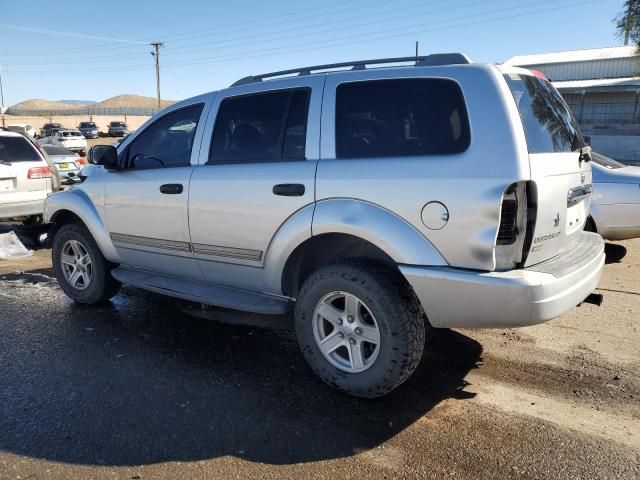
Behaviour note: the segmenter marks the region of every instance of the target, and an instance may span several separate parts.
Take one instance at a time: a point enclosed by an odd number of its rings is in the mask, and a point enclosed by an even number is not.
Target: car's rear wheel
[[[386,394],[404,382],[415,370],[423,353],[425,336],[425,324],[418,301],[398,273],[375,264],[358,261],[349,262],[328,266],[312,274],[305,282],[297,299],[295,315],[296,329],[301,348],[310,366],[321,379],[330,385],[352,395],[364,397],[376,397]]]
[[[54,236],[52,248],[52,261],[56,277],[63,291],[71,298],[79,303],[92,304],[103,302],[115,296],[122,285],[111,276],[111,271],[115,265],[107,261],[102,254],[91,234],[83,225],[74,223],[62,226]]]

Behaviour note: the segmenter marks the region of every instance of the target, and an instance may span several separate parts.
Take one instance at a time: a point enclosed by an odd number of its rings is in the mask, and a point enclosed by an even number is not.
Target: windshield
[[[80,125],[81,128],[94,128],[96,127],[95,123],[91,122],[81,122]]]
[[[40,161],[41,159],[36,151],[24,137],[0,137],[0,163],[5,162],[34,161]]]
[[[124,122],[111,122],[111,126],[114,127],[124,127],[126,126]]]
[[[610,158],[595,152],[592,152],[591,157],[593,162],[608,169],[616,169],[625,167],[626,165]]]
[[[505,78],[509,86],[518,108],[525,132],[529,153],[538,153],[568,152],[577,150],[585,146],[584,140],[577,123],[567,104],[550,82],[534,76],[515,74],[507,74]]]

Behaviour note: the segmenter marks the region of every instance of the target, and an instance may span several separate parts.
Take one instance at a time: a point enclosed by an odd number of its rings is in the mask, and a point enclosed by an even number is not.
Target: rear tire
[[[414,372],[422,356],[425,342],[425,322],[417,299],[400,274],[370,261],[351,260],[323,268],[314,273],[304,282],[297,299],[295,311],[295,324],[299,343],[307,361],[316,374],[326,383],[351,395],[370,398],[382,396],[399,386]]]
[[[70,298],[79,303],[88,304],[100,303],[108,300],[117,294],[122,285],[111,276],[111,270],[116,266],[105,259],[91,234],[84,225],[73,223],[64,225],[57,231],[53,240],[52,251],[52,261],[55,275],[62,289]]]

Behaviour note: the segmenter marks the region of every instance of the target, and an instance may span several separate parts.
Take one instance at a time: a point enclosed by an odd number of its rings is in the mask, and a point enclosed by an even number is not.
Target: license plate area
[[[587,213],[587,206],[588,202],[585,198],[577,203],[575,203],[567,208],[565,230],[566,234],[569,235],[583,228],[584,222],[586,221]]]
[[[16,188],[16,179],[14,178],[0,178],[0,193],[14,191]]]
[[[57,165],[59,170],[68,170],[73,168],[73,165],[69,163],[58,163]]]

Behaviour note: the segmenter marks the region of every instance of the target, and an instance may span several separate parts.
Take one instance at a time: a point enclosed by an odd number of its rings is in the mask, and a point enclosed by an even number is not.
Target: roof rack
[[[278,77],[297,74],[299,76],[309,75],[316,71],[351,67],[351,70],[366,70],[368,65],[415,62],[415,66],[437,66],[459,64],[468,64],[472,62],[467,56],[461,53],[441,53],[424,56],[400,57],[375,59],[320,65],[280,71],[245,77],[235,82],[230,86],[236,86],[259,82],[269,78]]]

